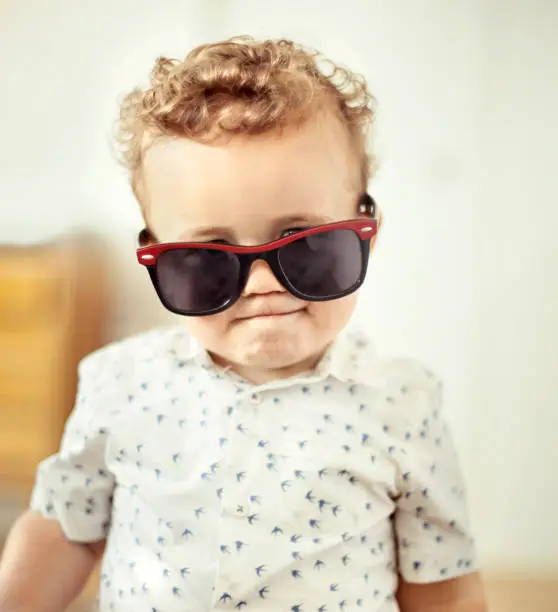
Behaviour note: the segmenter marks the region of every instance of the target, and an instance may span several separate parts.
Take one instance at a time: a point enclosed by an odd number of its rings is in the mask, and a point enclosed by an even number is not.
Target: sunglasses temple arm
[[[149,245],[157,242],[155,237],[149,229],[145,228],[140,231],[138,237],[138,241],[139,249]]]
[[[359,213],[364,214],[370,217],[375,220],[377,219],[378,208],[375,201],[370,194],[364,193],[361,197],[359,203]]]

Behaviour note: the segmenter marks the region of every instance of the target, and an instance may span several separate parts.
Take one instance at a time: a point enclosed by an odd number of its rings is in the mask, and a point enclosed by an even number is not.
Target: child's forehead
[[[182,205],[161,207],[152,211],[152,222],[149,223],[155,234],[163,241],[183,240],[188,241],[205,241],[224,238],[233,242],[252,244],[259,244],[275,238],[287,228],[315,226],[356,216],[355,199],[348,195],[337,200],[329,199],[322,199],[320,193],[308,193],[306,199],[285,195],[281,200],[261,198],[248,194],[242,199],[231,195],[229,199],[217,198],[195,199]]]
[[[158,143],[146,153],[143,171],[148,203],[146,213],[155,232],[166,231],[171,224],[189,234],[216,228],[261,225],[278,225],[289,221],[315,225],[356,215],[354,204],[358,195],[358,166],[339,130],[311,125],[290,133],[261,135],[234,139],[226,143],[204,144],[189,140],[179,140]]]

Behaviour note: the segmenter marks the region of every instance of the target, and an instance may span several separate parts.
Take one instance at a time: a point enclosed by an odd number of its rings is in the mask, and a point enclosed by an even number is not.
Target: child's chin
[[[239,361],[248,366],[258,366],[271,369],[285,368],[305,360],[317,350],[315,337],[310,330],[306,331],[297,326],[297,330],[284,328],[279,331],[271,328],[246,330],[235,346],[235,352],[239,353]]]
[[[243,320],[235,324],[233,331],[236,341],[243,343],[271,345],[285,343],[289,345],[298,338],[303,338],[312,334],[313,328],[312,323],[307,314],[299,312],[297,313],[284,315],[257,317]]]

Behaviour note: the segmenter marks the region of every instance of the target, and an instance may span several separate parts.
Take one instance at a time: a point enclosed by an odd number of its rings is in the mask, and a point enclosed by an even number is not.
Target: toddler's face
[[[211,146],[184,139],[158,142],[146,152],[143,170],[143,187],[147,220],[150,228],[160,242],[223,240],[240,245],[258,245],[278,238],[287,230],[358,217],[359,166],[349,147],[347,138],[341,126],[332,119],[320,117],[299,128],[261,136],[239,137]],[[219,363],[232,366],[240,373],[255,382],[311,368],[348,321],[355,307],[356,294],[326,302],[306,302],[294,297],[279,283],[266,263],[258,260],[252,267],[247,284],[240,300],[224,312],[212,316],[184,318],[189,330]]]

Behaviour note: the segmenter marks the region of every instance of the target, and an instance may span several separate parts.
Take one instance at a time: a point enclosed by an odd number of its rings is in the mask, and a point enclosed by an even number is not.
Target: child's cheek
[[[345,326],[351,317],[355,309],[357,301],[357,294],[353,293],[343,298],[324,302],[314,302],[309,304],[309,312],[314,319],[316,327],[325,334],[330,335],[333,340]]]

